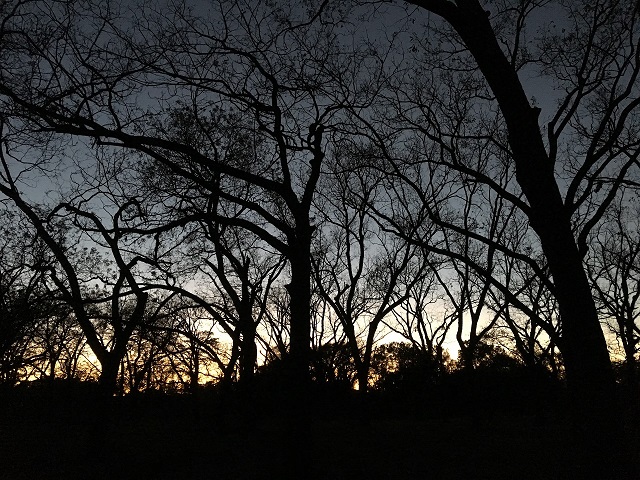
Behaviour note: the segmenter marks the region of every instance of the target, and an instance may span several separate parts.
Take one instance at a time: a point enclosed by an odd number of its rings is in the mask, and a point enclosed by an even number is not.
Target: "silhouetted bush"
[[[422,392],[433,388],[447,372],[445,361],[449,354],[442,354],[439,358],[410,344],[401,342],[394,342],[376,347],[372,360],[373,382],[373,389],[383,392]]]
[[[333,387],[349,389],[353,387],[356,376],[356,370],[351,353],[347,345],[343,343],[327,343],[311,351],[311,360],[310,364],[311,376],[312,381],[317,384],[327,384]]]

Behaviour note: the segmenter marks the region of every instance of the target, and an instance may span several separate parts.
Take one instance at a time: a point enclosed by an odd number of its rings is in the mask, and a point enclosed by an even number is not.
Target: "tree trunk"
[[[257,362],[257,349],[255,341],[256,329],[253,320],[249,313],[249,317],[242,320],[244,325],[242,333],[242,337],[240,351],[239,367],[240,373],[240,383],[245,387],[249,387],[253,382],[255,374],[255,366]]]
[[[360,394],[364,395],[368,392],[369,386],[368,382],[369,380],[369,373],[371,362],[371,354],[367,356],[365,352],[365,357],[361,361],[356,360],[356,372],[358,383],[358,389]]]
[[[296,390],[300,389],[305,390],[308,385],[310,377],[309,369],[310,353],[311,297],[311,237],[310,232],[299,234],[295,244],[291,246],[289,258],[291,273],[291,283],[287,285],[290,301],[290,349],[287,361],[287,382],[292,389]]]
[[[554,282],[562,324],[562,333],[560,349],[562,353],[569,386],[581,396],[591,392],[610,397],[614,384],[613,374],[606,343],[588,281],[577,246],[570,228],[569,219],[561,219],[559,214],[547,214],[538,219],[534,228],[539,234]]]
[[[101,394],[108,397],[113,396],[117,390],[117,381],[120,362],[118,357],[108,353],[99,359],[101,364],[101,371],[99,379],[99,389]]]
[[[191,346],[192,364],[189,387],[189,391],[192,395],[196,395],[199,390],[199,384],[200,362],[199,347],[195,341],[191,338]]]
[[[531,226],[538,235],[552,275],[562,323],[561,351],[563,355],[576,434],[572,438],[576,465],[580,471],[572,471],[577,477],[604,478],[601,474],[611,475],[611,471],[603,472],[616,462],[612,457],[614,445],[621,440],[617,435],[621,433],[620,414],[615,401],[615,384],[606,342],[600,324],[587,277],[571,226],[571,213],[565,206],[555,178],[554,163],[547,154],[538,123],[539,110],[531,107],[515,70],[504,55],[482,5],[476,0],[454,2],[440,2],[418,1],[413,2],[442,16],[453,26],[475,59],[497,100],[506,123],[516,169],[516,178],[530,206],[528,213]]]
[[[456,8],[450,6],[443,14],[456,30],[475,59],[497,100],[506,123],[516,168],[516,178],[530,206],[529,217],[531,225],[539,237],[553,278],[563,326],[562,348],[569,384],[583,403],[593,405],[592,400],[603,400],[603,391],[610,391],[614,384],[611,366],[606,343],[599,321],[587,278],[571,227],[571,218],[565,207],[554,174],[554,165],[546,151],[538,123],[539,110],[531,107],[517,74],[503,53],[483,8],[478,1],[464,1]],[[415,2],[424,6],[429,2]]]
[[[460,349],[460,358],[462,365],[463,369],[467,372],[471,372],[475,370],[475,361],[478,354],[477,352],[479,344],[479,340],[477,336],[474,335],[472,330],[469,338],[467,342],[461,344]]]
[[[633,312],[631,312],[627,321],[619,323],[621,333],[627,339],[623,338],[623,343],[625,354],[625,379],[627,383],[628,389],[632,396],[632,400],[636,406],[640,400],[637,395],[639,386],[637,372],[637,362],[635,357],[637,349],[637,342],[635,337]]]

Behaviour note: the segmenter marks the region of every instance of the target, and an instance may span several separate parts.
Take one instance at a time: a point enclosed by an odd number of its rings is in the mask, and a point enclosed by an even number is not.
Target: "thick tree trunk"
[[[632,395],[632,400],[636,406],[640,401],[637,394],[639,387],[637,372],[637,362],[635,357],[637,348],[637,342],[635,338],[634,324],[634,320],[631,314],[629,321],[624,323],[629,326],[626,329],[623,325],[621,329],[627,340],[623,342],[625,353],[625,379],[629,391]]]
[[[99,360],[101,364],[101,371],[99,379],[99,388],[101,395],[109,397],[114,395],[117,390],[117,384],[118,372],[120,364],[120,360],[117,356],[108,354],[102,356]]]
[[[601,401],[610,396],[614,383],[609,355],[587,278],[571,227],[571,219],[562,199],[554,174],[554,166],[545,149],[538,123],[538,110],[531,107],[517,74],[504,55],[481,5],[476,1],[464,1],[449,19],[469,49],[497,99],[506,123],[515,163],[517,180],[530,205],[529,216],[531,225],[538,235],[553,278],[563,326],[562,350],[569,384],[579,402],[590,411],[595,407],[593,401]]]
[[[291,247],[291,253],[289,257],[291,273],[291,283],[286,286],[290,297],[290,349],[287,361],[287,379],[289,386],[296,390],[300,388],[305,390],[309,380],[311,305],[311,272],[310,249],[310,234],[307,238],[299,239],[298,244]]]
[[[600,324],[588,281],[571,227],[570,211],[565,206],[555,178],[553,161],[547,154],[538,123],[538,110],[531,107],[515,70],[502,51],[483,7],[477,0],[446,2],[421,0],[413,2],[442,16],[453,26],[477,62],[479,68],[497,99],[506,124],[516,169],[516,177],[529,204],[528,212],[531,225],[538,235],[552,275],[562,323],[561,351],[563,355],[576,434],[572,438],[576,470],[572,471],[576,478],[603,478],[613,472],[603,470],[615,464],[613,446],[621,441],[620,412],[615,400],[615,384],[606,342]]]
[[[466,343],[460,343],[459,341],[460,350],[459,354],[463,369],[467,372],[472,372],[475,368],[474,364],[476,359],[479,340],[475,335],[471,335]]]
[[[244,326],[242,334],[239,363],[240,377],[240,383],[245,387],[251,386],[255,375],[255,366],[257,362],[257,349],[255,341],[256,331],[255,324],[250,316],[243,321]]]
[[[362,395],[366,395],[369,389],[369,372],[371,364],[371,355],[369,354],[367,359],[366,352],[364,358],[360,361],[356,361],[356,375],[358,382],[358,390]]]
[[[547,213],[537,220],[534,227],[540,237],[553,279],[562,322],[562,338],[561,349],[569,385],[579,396],[602,389],[610,397],[614,382],[608,350],[588,281],[577,246],[570,228],[569,219],[556,218],[560,215]]]
[[[306,478],[312,461],[312,449],[309,443],[309,432],[311,420],[309,403],[310,387],[311,333],[311,230],[307,219],[306,226],[297,218],[296,239],[289,242],[289,258],[291,274],[291,281],[287,286],[290,303],[290,343],[289,354],[285,357],[286,393],[287,397],[284,403],[287,410],[286,434],[284,449],[293,453],[291,461],[287,466],[287,477],[296,478]]]

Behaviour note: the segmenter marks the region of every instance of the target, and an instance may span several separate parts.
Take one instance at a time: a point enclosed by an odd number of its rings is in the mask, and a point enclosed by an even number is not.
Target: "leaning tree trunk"
[[[553,279],[562,325],[561,351],[563,356],[570,397],[574,434],[570,440],[573,453],[568,459],[582,470],[573,473],[583,476],[595,473],[597,468],[606,469],[614,453],[611,449],[621,431],[618,407],[615,401],[615,384],[606,342],[600,323],[590,287],[572,229],[570,213],[562,198],[554,174],[554,166],[545,149],[538,123],[539,110],[531,107],[515,72],[500,50],[488,20],[481,21],[466,15],[458,29],[469,47],[498,101],[506,122],[516,167],[516,177],[530,205],[529,218],[532,227],[538,235]],[[606,463],[595,459],[609,457]]]
[[[531,225],[539,237],[553,280],[562,323],[561,351],[563,355],[574,421],[580,428],[569,441],[576,455],[575,462],[582,470],[571,472],[581,479],[599,473],[611,475],[603,470],[615,464],[613,446],[620,442],[620,413],[614,400],[615,384],[606,342],[600,324],[587,277],[571,226],[571,213],[564,203],[555,178],[553,161],[546,151],[538,123],[539,110],[531,106],[515,70],[503,53],[483,6],[476,0],[451,2],[421,0],[412,2],[440,15],[453,26],[472,55],[496,98],[506,123],[516,171],[516,178],[529,204],[528,214]]]
[[[531,226],[539,236],[554,282],[563,328],[562,349],[569,384],[585,407],[594,400],[603,400],[603,392],[612,389],[614,382],[606,342],[599,321],[587,278],[571,227],[571,216],[563,201],[554,174],[555,166],[546,151],[538,123],[539,109],[531,106],[516,72],[502,51],[483,7],[477,0],[467,0],[454,3],[424,0],[411,2],[436,12],[452,25],[475,59],[479,68],[496,98],[506,123],[516,169],[516,178],[530,206],[528,213]]]

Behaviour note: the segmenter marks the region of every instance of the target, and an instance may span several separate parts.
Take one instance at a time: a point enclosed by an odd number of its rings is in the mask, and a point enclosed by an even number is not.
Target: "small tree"
[[[625,361],[625,379],[633,393],[638,391],[637,357],[640,347],[640,240],[638,233],[637,215],[638,209],[635,201],[630,201],[628,206],[620,202],[607,219],[593,234],[589,253],[586,264],[593,288],[596,293],[596,300],[603,322],[614,335],[621,346]]]

